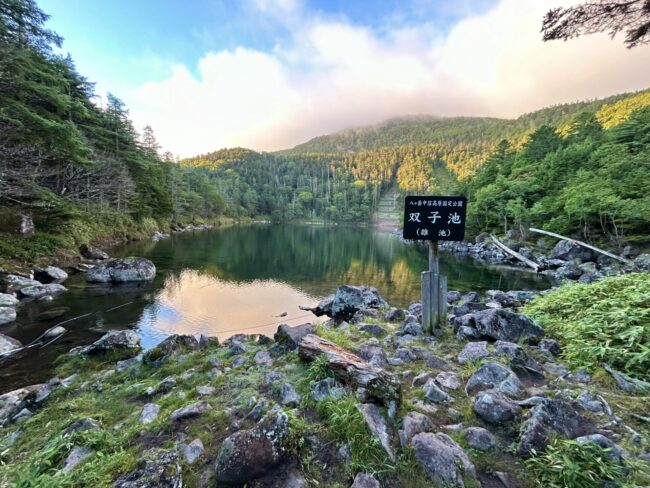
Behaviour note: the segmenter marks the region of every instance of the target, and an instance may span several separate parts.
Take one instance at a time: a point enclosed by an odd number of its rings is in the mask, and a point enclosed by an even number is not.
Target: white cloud
[[[315,136],[356,125],[375,123],[390,117],[408,114],[513,116],[552,104],[605,96],[650,86],[649,46],[627,50],[620,39],[611,40],[605,35],[588,36],[567,42],[543,43],[539,31],[541,20],[549,5],[545,0],[502,0],[486,14],[465,17],[453,27],[445,37],[433,36],[418,25],[394,30],[381,38],[367,28],[343,22],[311,18],[300,9],[300,3],[290,0],[255,0],[258,9],[303,16],[289,45],[278,46],[269,53],[242,48],[206,54],[199,63],[197,77],[182,65],[174,66],[168,79],[141,85],[127,100],[137,125],[152,124],[163,147],[184,156],[236,145],[266,150],[286,148]]]

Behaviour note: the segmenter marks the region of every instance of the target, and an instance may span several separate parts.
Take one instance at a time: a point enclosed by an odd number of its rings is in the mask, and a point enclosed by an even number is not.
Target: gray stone
[[[608,364],[603,364],[603,368],[610,373],[620,388],[624,391],[631,394],[641,394],[650,391],[650,383],[648,382],[633,378],[621,372],[615,371]]]
[[[650,254],[648,253],[644,253],[637,256],[634,260],[634,265],[638,268],[645,271],[650,271]]]
[[[155,487],[164,488],[181,488],[183,485],[181,466],[179,461],[177,452],[174,450],[167,450],[154,448],[145,450],[138,461],[136,470],[128,474],[120,476],[114,483],[114,488],[151,488]]]
[[[135,354],[140,350],[140,338],[139,334],[131,330],[110,330],[99,339],[90,345],[76,347],[69,352],[70,355],[85,355],[89,356],[118,350],[126,353]]]
[[[536,374],[541,375],[542,367],[532,358],[526,353],[522,347],[515,343],[504,341],[496,341],[494,345],[494,351],[496,355],[505,357],[509,360],[511,367],[512,367],[518,370],[522,369]]]
[[[539,344],[540,350],[545,351],[549,353],[554,356],[556,356],[562,353],[562,349],[558,342],[552,339],[542,339]]]
[[[476,475],[475,468],[462,448],[446,434],[420,433],[415,436],[412,441],[415,457],[428,477],[439,486],[452,487],[464,487],[464,479],[468,478],[473,479]]]
[[[337,289],[336,293],[320,302],[318,306],[311,308],[303,307],[303,309],[310,310],[317,316],[324,315],[337,319],[347,320],[351,319],[361,311],[363,316],[367,312],[390,307],[387,303],[374,287],[343,285]]]
[[[480,339],[480,334],[475,328],[463,325],[457,328],[455,336],[458,341],[462,341],[466,340],[473,341]]]
[[[269,352],[265,350],[262,350],[257,352],[254,357],[253,360],[257,365],[270,366],[272,365],[273,361],[273,360]]]
[[[280,463],[285,460],[289,452],[289,420],[286,414],[280,411],[269,415],[263,419],[252,429],[234,433],[225,439],[222,444],[215,463],[215,478],[218,483],[241,485],[266,474]]]
[[[38,314],[37,319],[42,321],[46,321],[56,319],[61,317],[70,311],[69,307],[55,307],[57,308],[52,308],[44,311]]]
[[[281,401],[282,405],[292,407],[296,407],[300,404],[301,398],[291,383],[283,383],[281,390]]]
[[[521,303],[515,296],[511,295],[499,290],[488,290],[486,293],[490,300],[505,308],[520,307]]]
[[[468,446],[471,448],[483,451],[489,451],[495,449],[496,445],[496,438],[487,430],[480,427],[469,427],[465,430]]]
[[[116,364],[116,369],[118,372],[123,371],[133,366],[137,365],[140,361],[138,357],[134,357],[123,360],[117,361]]]
[[[462,364],[466,363],[470,363],[482,358],[490,356],[487,347],[487,342],[482,341],[480,342],[470,342],[466,344],[460,353],[457,358],[458,362]]]
[[[385,313],[384,318],[387,322],[399,322],[405,319],[405,314],[404,310],[398,308],[392,307]]]
[[[9,274],[1,278],[0,285],[0,290],[6,293],[13,293],[18,291],[22,288],[42,285],[42,283],[36,280],[13,274]]]
[[[605,456],[611,459],[619,465],[623,466],[625,464],[625,460],[629,455],[627,451],[606,437],[601,434],[590,434],[592,435],[582,436],[575,439],[578,443],[583,444],[593,443],[604,449],[610,450]]]
[[[34,270],[34,278],[43,283],[61,283],[67,279],[68,275],[65,271],[60,268],[53,266],[47,266],[47,267]]]
[[[281,324],[278,328],[274,336],[274,339],[278,348],[285,350],[296,350],[300,341],[303,337],[309,334],[316,334],[316,328],[311,324],[304,324],[292,327],[286,324]]]
[[[156,420],[161,407],[159,405],[152,403],[148,403],[144,405],[140,415],[140,422],[144,424],[149,424]]]
[[[142,359],[143,363],[147,365],[159,366],[173,358],[180,357],[186,350],[199,350],[202,346],[194,335],[183,335],[173,334],[165,339],[154,347],[144,353]]]
[[[550,257],[553,259],[561,259],[567,261],[578,259],[584,262],[594,260],[594,251],[567,240],[560,240],[555,246],[551,252]]]
[[[19,300],[12,294],[0,293],[0,308],[5,307],[12,307],[14,308],[18,306],[19,302]]]
[[[202,396],[211,396],[215,394],[216,392],[216,388],[212,386],[208,385],[197,386],[196,389],[197,395]]]
[[[65,473],[69,472],[94,453],[93,449],[86,447],[75,447],[68,455],[64,463],[62,470]]]
[[[373,336],[381,337],[387,334],[387,330],[380,326],[375,324],[359,324],[359,330]]]
[[[602,402],[596,397],[588,391],[585,390],[580,393],[576,399],[575,403],[584,409],[592,413],[601,414],[605,412],[605,408]]]
[[[427,432],[431,432],[434,430],[434,426],[431,420],[424,414],[417,412],[409,412],[404,417],[402,423],[402,428],[398,432],[399,437],[402,447],[408,446],[414,436],[420,433]]]
[[[311,394],[313,399],[317,402],[323,401],[328,398],[337,399],[342,398],[345,394],[345,388],[333,378],[326,378],[311,384]]]
[[[570,280],[577,280],[582,276],[583,272],[579,267],[574,264],[567,264],[560,267],[556,270],[555,274],[555,278],[559,280],[567,279]]]
[[[570,372],[569,368],[563,365],[556,363],[551,362],[547,362],[542,365],[543,370],[548,373],[554,376],[562,376],[566,375]]]
[[[546,448],[552,436],[559,435],[570,439],[594,433],[595,427],[590,420],[579,415],[572,406],[563,400],[555,399],[545,399],[530,410],[528,419],[521,425],[519,442],[517,448],[517,453],[524,458],[530,456],[532,451],[541,452]]]
[[[468,325],[474,327],[482,337],[518,343],[522,341],[527,342],[532,342],[540,340],[544,335],[544,330],[530,318],[525,315],[516,313],[505,309],[487,309],[470,314],[460,318],[467,322],[460,325]]]
[[[498,424],[514,420],[521,412],[521,408],[509,398],[502,394],[493,390],[480,391],[473,400],[472,407],[475,413],[480,416],[483,420],[491,424]]]
[[[514,372],[505,366],[499,363],[485,363],[477,370],[472,374],[467,383],[465,389],[468,395],[472,395],[479,391],[493,389],[514,399],[523,399],[526,395],[526,390]]]
[[[455,400],[451,396],[442,390],[438,387],[433,379],[429,379],[424,386],[425,398],[429,401],[433,403],[440,404],[444,404],[451,403]]]
[[[104,260],[109,259],[109,255],[103,251],[97,248],[87,245],[82,245],[80,249],[81,255],[87,259],[96,260]]]
[[[190,465],[193,464],[204,454],[205,450],[201,440],[197,438],[188,444],[184,443],[180,444],[180,451],[186,463]]]
[[[432,377],[432,373],[430,372],[425,372],[427,371],[419,373],[417,376],[413,377],[412,386],[413,388],[422,386]]]
[[[160,394],[164,394],[170,392],[177,384],[176,380],[173,376],[168,376],[162,380],[154,387],[149,387],[145,392],[145,396],[152,397]]]
[[[143,281],[149,281],[154,279],[156,275],[156,267],[150,260],[140,257],[127,257],[129,258],[110,259],[105,261],[100,264],[89,269],[87,273],[87,282],[110,283],[136,282]]]
[[[204,401],[200,401],[195,403],[194,403],[178,409],[172,412],[170,416],[170,420],[178,422],[192,418],[196,418],[200,416],[204,413],[208,411],[212,410],[211,405]]]
[[[374,476],[370,474],[358,473],[355,477],[353,483],[350,488],[381,488],[380,484]]]
[[[398,348],[395,352],[395,356],[403,361],[403,362],[407,363],[414,362],[417,358],[414,353],[412,353],[409,349],[403,348]]]
[[[392,444],[391,438],[388,426],[377,405],[371,403],[357,404],[357,408],[362,415],[370,432],[379,442],[382,447],[386,452],[390,460],[394,462],[396,460],[396,456],[394,448]]]
[[[442,387],[447,389],[454,390],[460,388],[461,384],[460,380],[457,375],[453,372],[440,372],[435,378],[436,383]]]
[[[244,344],[241,342],[237,340],[232,340],[228,346],[228,350],[230,355],[233,356],[242,354],[246,352],[246,348]]]
[[[23,346],[21,342],[4,334],[0,334],[0,354],[4,354],[8,352],[12,351]],[[2,309],[0,309],[0,318],[2,313]],[[0,319],[0,325],[2,324],[2,320]]]
[[[91,418],[82,418],[72,423],[60,433],[63,436],[76,432],[95,430],[100,430],[101,428],[99,423],[95,420]]]
[[[62,284],[54,283],[49,283],[40,285],[24,287],[19,290],[19,295],[24,298],[38,299],[47,296],[56,296],[68,290]]]

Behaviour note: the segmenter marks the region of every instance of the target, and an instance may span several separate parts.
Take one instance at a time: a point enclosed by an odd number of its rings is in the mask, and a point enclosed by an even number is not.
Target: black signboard
[[[410,240],[455,241],[462,241],[464,237],[467,199],[461,196],[456,197],[446,196],[406,196],[404,212],[403,238]]]

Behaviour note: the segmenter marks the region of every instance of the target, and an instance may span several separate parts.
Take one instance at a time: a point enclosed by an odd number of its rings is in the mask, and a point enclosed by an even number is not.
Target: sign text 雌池
[[[404,239],[415,240],[448,241],[462,241],[464,238],[467,198],[460,196],[405,196],[403,235]]]

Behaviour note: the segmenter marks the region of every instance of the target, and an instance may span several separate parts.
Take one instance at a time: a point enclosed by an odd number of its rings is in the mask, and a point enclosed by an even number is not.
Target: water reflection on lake
[[[146,256],[156,264],[158,273],[154,282],[134,285],[111,286],[85,285],[84,276],[73,276],[66,283],[70,290],[47,305],[35,304],[21,307],[17,323],[2,328],[1,332],[27,343],[57,323],[82,316],[63,325],[69,330],[60,340],[0,369],[0,388],[4,391],[11,387],[48,379],[52,374],[52,363],[55,358],[75,346],[93,341],[108,329],[132,327],[140,331],[144,348],[150,348],[171,333],[216,335],[224,339],[237,332],[273,334],[279,323],[297,324],[315,320],[313,316],[297,309],[299,305],[314,305],[319,298],[331,293],[341,284],[370,284],[377,287],[391,305],[404,307],[417,300],[420,292],[419,275],[428,266],[425,250],[404,244],[388,233],[367,228],[290,225],[251,225],[176,235],[157,242],[143,241],[112,251],[115,256]],[[470,259],[443,254],[441,268],[448,277],[450,290],[525,289],[540,289],[548,286],[546,279],[527,272],[508,269],[496,269],[477,264]],[[38,320],[39,312],[62,307],[70,309],[62,316],[50,321]]]

